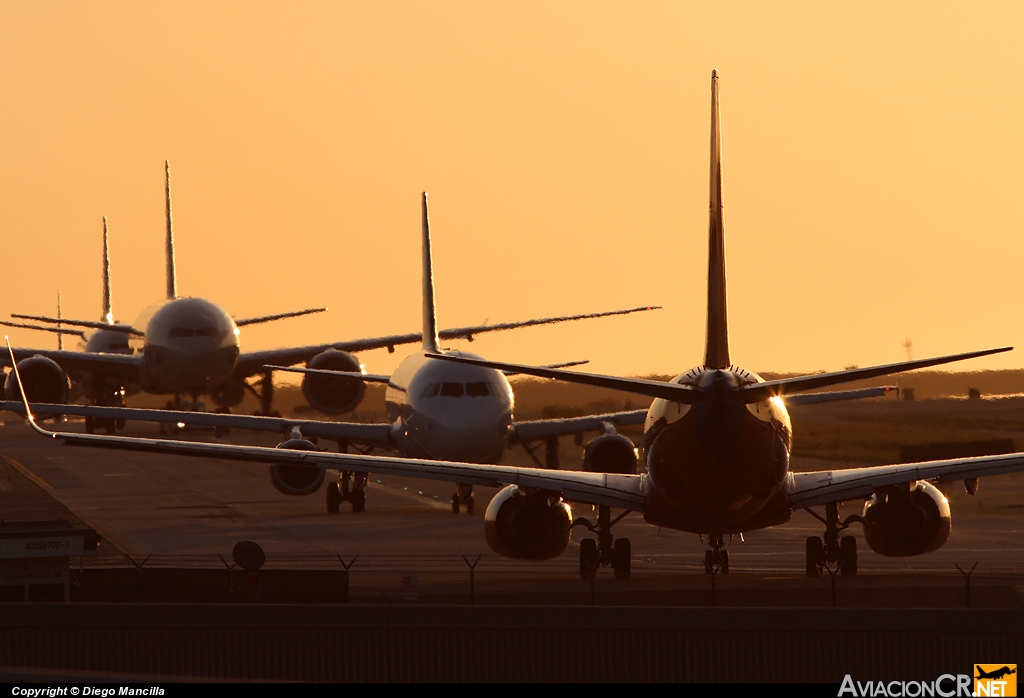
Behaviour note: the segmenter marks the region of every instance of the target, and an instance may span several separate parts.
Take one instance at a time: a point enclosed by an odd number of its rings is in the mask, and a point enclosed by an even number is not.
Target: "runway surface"
[[[557,560],[539,563],[508,560],[491,552],[484,541],[481,518],[494,489],[478,488],[476,515],[452,514],[449,502],[452,484],[371,475],[365,512],[356,514],[344,503],[339,514],[326,513],[324,490],[308,497],[289,497],[275,492],[265,465],[65,446],[35,434],[25,424],[11,423],[0,428],[0,506],[0,515],[7,519],[56,518],[63,507],[104,534],[103,553],[87,565],[122,565],[151,556],[149,565],[220,566],[238,540],[256,540],[267,552],[267,567],[321,567],[359,556],[359,570],[383,575],[397,585],[404,576],[420,575],[423,580],[462,580],[468,571],[461,555],[473,559],[482,554],[477,579],[574,580],[578,583],[578,541],[589,534],[577,527],[570,548]],[[948,488],[954,518],[951,540],[938,552],[914,558],[886,558],[869,551],[857,524],[850,531],[858,538],[860,580],[927,577],[959,578],[954,562],[967,569],[978,562],[977,577],[1001,577],[1016,585],[1024,574],[1024,474],[985,478],[977,497],[969,497],[960,485]],[[765,579],[803,580],[805,537],[822,534],[823,526],[802,510],[788,524],[748,534],[729,545],[732,576],[752,575]],[[701,569],[704,546],[697,535],[657,529],[632,513],[613,529],[615,536],[631,538],[636,582],[661,577],[692,577],[694,584],[706,585]],[[274,435],[232,434],[227,442],[274,445]],[[521,448],[505,455],[509,464],[530,465]],[[154,436],[154,425],[129,426],[129,434]],[[840,466],[826,462],[796,462],[798,469]],[[850,503],[841,508],[841,518],[860,509]],[[180,435],[188,439],[213,439],[210,433]],[[574,515],[588,515],[589,507],[574,507]],[[80,430],[82,424],[71,422],[61,428]]]

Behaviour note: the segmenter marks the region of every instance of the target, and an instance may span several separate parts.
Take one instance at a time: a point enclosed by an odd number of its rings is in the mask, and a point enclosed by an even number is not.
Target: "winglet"
[[[422,311],[423,315],[422,342],[424,351],[433,352],[439,352],[439,341],[436,318],[436,310],[432,269],[432,260],[427,198],[427,192],[422,192],[422,262],[423,266],[422,291]]]
[[[109,248],[108,243],[108,221],[107,216],[103,216],[103,317],[100,319],[108,324],[113,324],[111,285]]]
[[[177,298],[174,246],[172,219],[171,191],[170,186],[169,161],[165,159],[166,227],[166,254],[167,298],[172,300]]]
[[[728,337],[725,250],[722,193],[721,149],[718,72],[716,68],[712,73],[710,187],[709,222],[708,294],[705,366],[718,369],[727,368],[730,364]]]
[[[43,429],[37,424],[30,408],[28,400],[23,387],[18,368],[8,335],[4,335],[10,357],[13,372],[25,410],[26,416],[31,426],[39,433],[53,437],[57,437],[57,434]]]

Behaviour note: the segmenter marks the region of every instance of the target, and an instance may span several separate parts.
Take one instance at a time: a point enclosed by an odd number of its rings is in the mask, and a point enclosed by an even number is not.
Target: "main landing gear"
[[[852,515],[843,521],[839,522],[838,503],[833,502],[826,504],[826,514],[825,519],[809,508],[805,510],[826,525],[824,537],[811,536],[806,539],[806,572],[808,577],[817,577],[821,575],[822,570],[832,565],[838,565],[838,571],[845,576],[854,576],[857,572],[857,540],[852,536],[844,536],[840,538],[839,533],[855,522],[863,522],[860,516]]]
[[[728,551],[724,549],[724,542],[721,534],[709,534],[708,543],[712,549],[705,551],[704,568],[706,574],[711,574],[718,572],[725,574],[729,574],[729,558]]]
[[[588,538],[580,541],[580,575],[583,580],[595,578],[598,567],[606,567],[610,565],[613,569],[616,579],[629,579],[631,572],[631,545],[628,538],[613,539],[611,527],[627,515],[629,510],[625,511],[612,521],[609,505],[598,505],[598,519],[596,525],[581,517],[576,519],[570,526],[582,526],[597,534],[597,540]]]
[[[93,405],[98,406],[125,407],[124,399],[125,391],[123,387],[119,387],[113,390],[108,386],[102,376],[98,376],[94,379],[93,390]],[[125,418],[108,418],[85,416],[85,432],[91,434],[100,429],[105,429],[109,434],[113,434],[119,429],[125,429]]]
[[[475,500],[473,492],[473,485],[459,484],[457,491],[452,494],[451,502],[452,506],[452,512],[456,514],[460,512],[460,505],[464,507],[466,514],[473,515],[475,508]]]
[[[353,512],[358,513],[364,511],[366,498],[365,491],[367,480],[367,473],[356,473],[342,470],[339,474],[339,481],[329,483],[326,489],[326,504],[328,513],[338,513],[341,502],[346,501],[351,503]]]

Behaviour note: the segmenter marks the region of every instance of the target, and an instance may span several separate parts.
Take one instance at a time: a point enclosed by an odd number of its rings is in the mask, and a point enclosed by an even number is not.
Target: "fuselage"
[[[421,351],[405,359],[391,376],[385,395],[386,408],[400,452],[403,456],[476,463],[494,463],[500,458],[507,444],[513,418],[514,400],[512,388],[502,372],[488,368],[431,360]],[[479,358],[471,354],[460,352],[447,352],[456,355]]]
[[[791,512],[784,491],[792,443],[792,430],[789,414],[781,398],[772,398],[747,404],[737,398],[735,387],[764,381],[755,374],[735,366],[719,370],[701,366],[675,377],[672,382],[701,389],[703,396],[691,406],[656,398],[649,409],[644,431],[644,444],[651,489],[644,513],[645,520],[655,525],[704,534],[739,533],[781,523],[789,519]]]
[[[151,313],[145,325],[144,349],[146,388],[148,392],[199,395],[207,394],[230,381],[239,355],[239,331],[230,315],[218,305],[200,298],[180,298],[166,301],[144,313],[142,320]]]

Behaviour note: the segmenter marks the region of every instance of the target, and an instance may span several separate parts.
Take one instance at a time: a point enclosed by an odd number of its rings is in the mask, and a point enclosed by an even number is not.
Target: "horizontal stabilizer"
[[[828,392],[799,394],[785,397],[786,406],[816,404],[883,396],[890,393],[896,394],[899,386],[882,386],[863,389]]]
[[[249,325],[265,323],[283,319],[308,315],[328,311],[325,306],[320,308],[314,308],[297,311],[240,319],[235,321],[236,326],[241,327]]]
[[[839,384],[964,360],[1010,351],[1012,347],[1000,348],[924,359],[871,367],[853,369],[837,372],[789,378],[747,385],[739,389],[740,396],[747,403],[757,402],[772,396],[782,396],[793,393],[807,391]]]
[[[32,320],[38,322],[43,322],[89,328],[94,329],[115,331],[142,337],[145,333],[129,325],[123,324],[110,324],[103,322],[79,320],[72,320],[64,318],[58,318],[12,313],[11,317],[22,319]]]
[[[666,399],[671,401],[690,404],[696,401],[703,394],[687,386],[666,382],[632,378],[623,378],[510,363],[489,361],[451,355],[427,354],[429,358],[467,364],[547,378],[590,385]]]
[[[390,376],[384,375],[370,374],[359,372],[352,372],[336,371],[324,369],[317,369],[268,365],[262,367],[264,371],[280,371],[296,373],[321,375],[345,379],[359,380],[369,382],[388,383],[390,380]]]
[[[0,321],[0,325],[17,328],[27,329],[57,333],[64,335],[74,335],[79,337],[84,340],[86,337],[84,332],[80,330],[76,330],[59,327],[53,327],[21,323],[17,323],[5,321]]]

